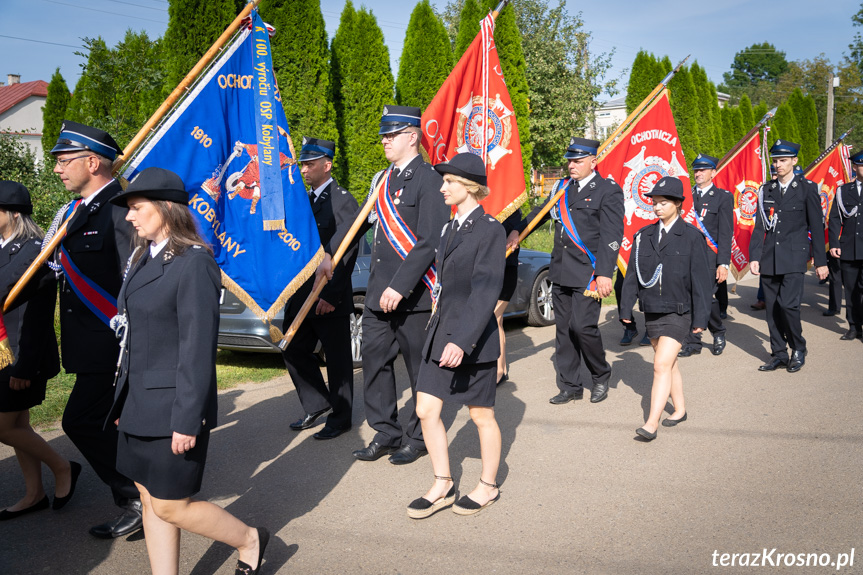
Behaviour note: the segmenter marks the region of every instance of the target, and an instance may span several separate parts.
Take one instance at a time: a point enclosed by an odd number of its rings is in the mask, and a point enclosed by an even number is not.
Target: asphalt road
[[[585,400],[554,407],[546,400],[557,392],[552,362],[554,328],[527,328],[517,322],[507,326],[511,380],[498,389],[497,414],[503,437],[500,502],[473,517],[460,517],[447,510],[419,522],[406,517],[405,505],[425,492],[433,478],[428,457],[408,466],[354,461],[349,452],[367,443],[373,434],[363,420],[361,373],[356,374],[355,428],[329,443],[312,439],[313,430],[295,433],[286,426],[302,412],[288,375],[262,384],[243,385],[220,395],[220,426],[212,435],[202,497],[215,502],[250,524],[265,526],[278,535],[269,545],[262,573],[352,574],[501,573],[671,574],[761,572],[836,573],[836,561],[855,564],[839,568],[838,573],[863,573],[861,502],[863,479],[863,385],[863,342],[837,339],[847,326],[841,316],[825,318],[827,291],[809,275],[802,312],[809,353],[805,367],[798,374],[756,372],[769,355],[764,313],[749,310],[758,283],[748,276],[730,297],[727,351],[718,358],[706,352],[681,361],[689,420],[673,429],[660,427],[658,439],[649,444],[636,440],[634,430],[642,424],[648,408],[652,374],[651,348],[618,346],[621,331],[614,308],[603,308],[601,328],[613,369],[609,399],[596,405]],[[114,541],[95,540],[86,530],[115,514],[108,491],[86,464],[74,499],[62,512],[42,512],[0,524],[0,562],[3,574],[136,574],[150,572],[142,534]],[[478,437],[466,410],[446,409],[453,475],[465,494],[475,486],[480,470]],[[181,573],[232,574],[236,559],[233,550],[193,534],[183,534]],[[12,450],[0,445],[0,507],[15,502],[24,489]],[[46,432],[51,444],[67,457],[82,460],[61,430]],[[810,565],[784,566],[789,552]],[[405,388],[407,379],[399,362],[398,379]],[[46,490],[53,492],[51,473],[46,471]]]

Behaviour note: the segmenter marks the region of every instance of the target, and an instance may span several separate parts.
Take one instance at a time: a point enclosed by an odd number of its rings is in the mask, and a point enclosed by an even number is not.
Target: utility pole
[[[834,88],[839,86],[839,77],[831,73],[828,81],[827,102],[827,112],[825,134],[825,148],[829,147],[833,141],[834,113]]]

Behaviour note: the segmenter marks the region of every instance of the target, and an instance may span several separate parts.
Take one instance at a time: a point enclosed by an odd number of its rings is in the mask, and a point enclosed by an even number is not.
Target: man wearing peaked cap
[[[373,177],[368,201],[376,201],[374,211],[361,227],[353,241],[358,241],[374,225],[371,264],[362,323],[362,353],[366,420],[376,433],[369,446],[352,452],[354,457],[363,461],[372,461],[392,452],[389,462],[397,465],[411,463],[426,453],[420,422],[415,412],[417,375],[421,364],[421,354],[432,307],[433,265],[441,231],[451,214],[441,194],[442,178],[419,154],[421,112],[420,108],[404,106],[384,106],[379,132],[385,155],[391,165]],[[398,393],[394,365],[400,350],[406,364],[412,395],[408,403],[409,417],[404,430],[398,419]],[[350,225],[341,225],[327,247],[327,254],[333,254],[347,234]],[[326,257],[318,273],[330,273],[331,259]]]
[[[849,341],[863,338],[863,184],[863,151],[850,157],[856,179],[839,187],[833,202],[828,220],[830,255],[838,259],[845,291],[846,307],[846,318],[850,327],[839,339]]]
[[[45,241],[68,218],[66,233],[51,265],[60,279],[61,356],[65,370],[77,376],[63,416],[63,429],[103,482],[110,487],[116,504],[124,510],[119,517],[91,529],[91,535],[102,538],[120,537],[142,528],[140,497],[134,483],[116,471],[118,432],[113,422],[104,424],[114,396],[113,380],[120,345],[108,323],[116,311],[116,299],[122,283],[122,274],[131,250],[132,227],[125,219],[127,209],[112,204],[111,200],[123,190],[112,174],[112,162],[121,151],[111,136],[102,130],[74,122],[64,120],[58,140],[51,152],[56,158],[54,170],[68,190],[81,196],[57,212]]]
[[[320,417],[329,412],[325,426],[312,437],[322,440],[332,439],[346,432],[352,425],[353,377],[353,363],[350,320],[354,311],[351,278],[359,246],[353,245],[335,269],[332,279],[324,288],[312,312],[299,327],[299,331],[283,353],[285,363],[298,394],[304,413],[300,419],[290,424],[290,430],[299,431],[312,427]],[[358,207],[357,202],[349,192],[338,184],[331,174],[335,152],[335,143],[327,140],[304,137],[299,157],[303,179],[310,188],[310,201],[321,242],[329,250],[329,243],[338,228],[351,225]],[[315,278],[310,278],[286,303],[283,328],[286,332],[313,288]],[[327,360],[327,387],[322,376],[314,346],[319,339]]]
[[[820,198],[816,185],[793,172],[800,146],[779,138],[769,151],[776,170],[776,178],[765,183],[760,190],[754,229],[750,243],[750,272],[762,276],[771,346],[771,360],[759,367],[759,371],[773,371],[783,366],[791,373],[799,371],[805,363],[806,342],[802,335],[800,308],[804,286],[804,278],[811,249],[819,279],[827,278],[828,272],[824,241],[824,229]],[[790,345],[791,351],[790,358],[787,349]]]
[[[573,137],[564,154],[570,176],[555,187],[555,191],[564,188],[566,193],[540,223],[550,217],[555,220],[555,230],[549,278],[553,283],[553,298],[556,328],[556,357],[558,394],[548,400],[555,405],[582,398],[585,383],[579,369],[583,360],[592,378],[591,403],[597,403],[607,397],[611,368],[605,357],[604,347],[598,325],[602,299],[610,294],[613,288],[612,277],[623,236],[624,200],[622,189],[613,181],[602,178],[595,170],[599,141]],[[538,214],[542,207],[536,207],[518,227],[520,233]],[[551,193],[545,204],[553,198]]]
[[[729,192],[715,186],[713,182],[718,165],[719,159],[700,153],[693,162],[692,166],[696,185],[692,187],[693,209],[716,246],[717,251],[708,248],[709,267],[713,276],[713,292],[708,328],[713,337],[712,355],[721,355],[726,345],[725,335],[726,329],[722,322],[719,302],[716,296],[720,285],[726,282],[730,263],[733,228],[733,197]],[[695,334],[690,331],[679,354],[681,358],[701,353],[702,343],[701,332]]]

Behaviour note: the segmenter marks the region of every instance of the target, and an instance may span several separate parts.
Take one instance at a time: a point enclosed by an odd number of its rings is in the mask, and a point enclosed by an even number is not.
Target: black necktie
[[[455,219],[453,224],[450,229],[445,247],[444,256],[448,252],[453,239],[457,232],[460,226],[458,220],[459,219]]]
[[[392,169],[390,180],[389,193],[391,197],[395,197],[397,190],[396,181],[398,177],[400,172],[399,168],[396,167]]]
[[[666,234],[666,230],[663,228],[661,228],[660,233],[659,242],[659,244],[661,247],[665,239]]]

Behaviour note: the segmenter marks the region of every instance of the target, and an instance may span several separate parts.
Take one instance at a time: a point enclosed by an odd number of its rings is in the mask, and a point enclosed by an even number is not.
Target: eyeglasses
[[[399,131],[401,132],[383,134],[380,138],[384,141],[392,141],[397,137],[403,134],[406,134],[410,132],[404,131]]]
[[[70,161],[79,159],[83,158],[87,158],[91,156],[91,154],[87,154],[89,155],[85,155],[69,158],[64,159],[56,158],[56,166],[61,169],[65,169]]]

